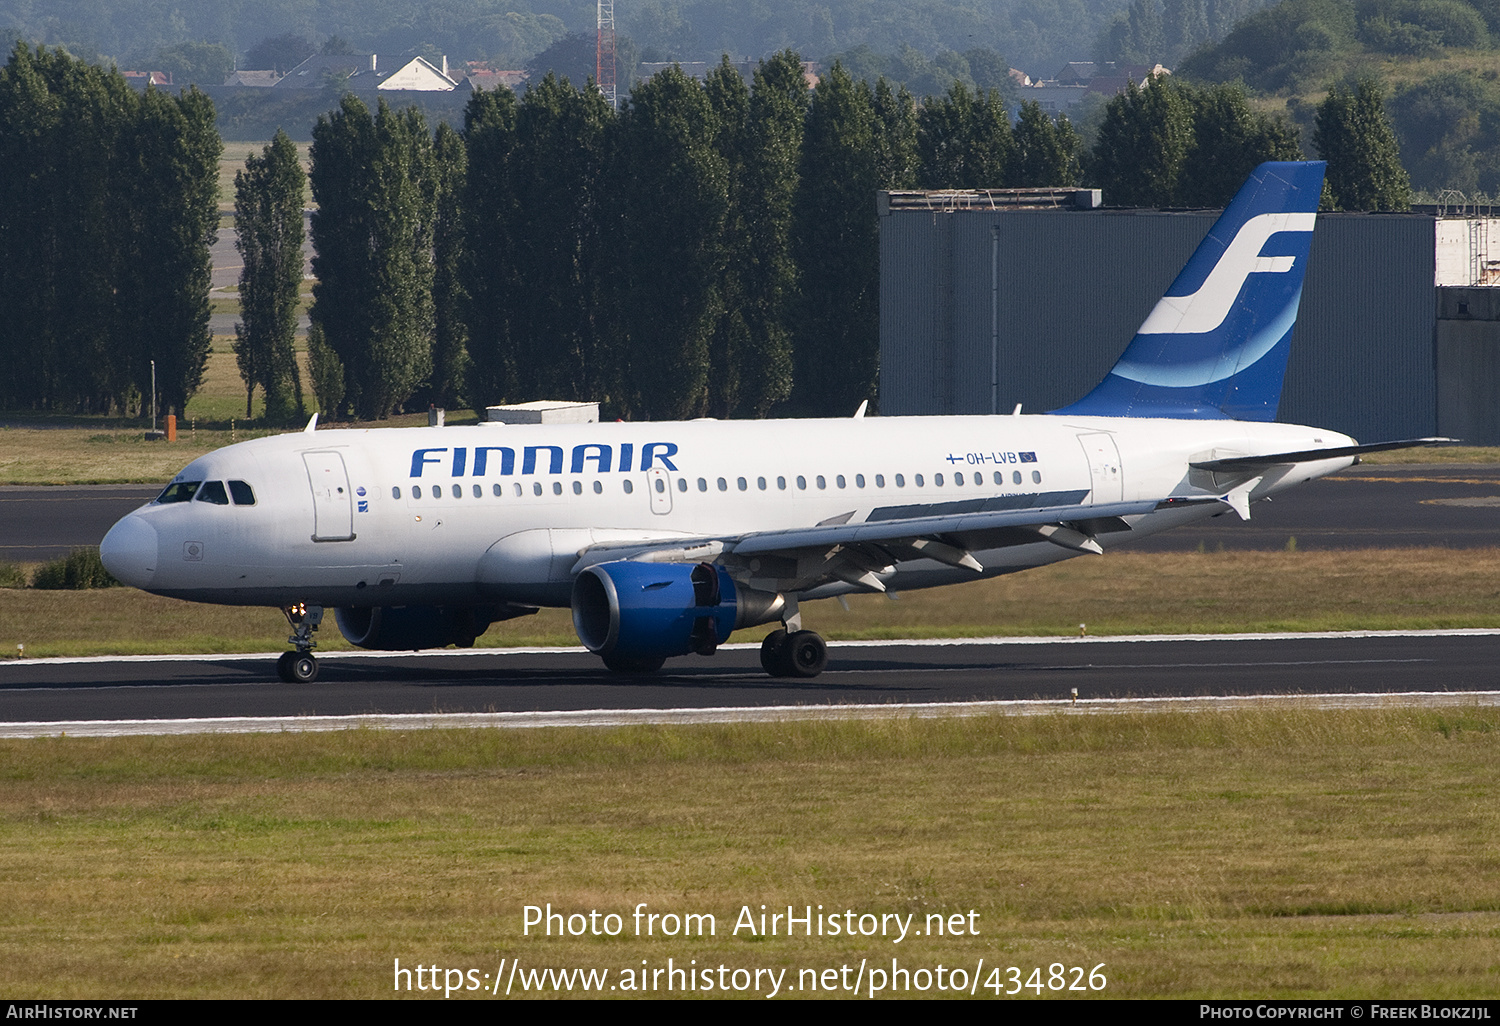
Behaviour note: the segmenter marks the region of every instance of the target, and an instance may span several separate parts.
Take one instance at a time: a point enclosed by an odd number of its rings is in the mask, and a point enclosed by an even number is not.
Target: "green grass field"
[[[1045,990],[1052,966],[1102,968],[1104,997],[1492,997],[1500,983],[1500,800],[1493,768],[1500,757],[1500,717],[1493,709],[1439,714],[1396,710],[1360,713],[1294,712],[781,724],[608,730],[358,731],[319,735],[0,741],[0,992],[19,997],[390,997],[395,961],[493,973],[505,957],[527,968],[637,969],[675,964],[786,971],[784,988],[844,966],[964,967],[986,997],[1039,967],[1043,997],[1061,1001],[1089,995]],[[964,936],[767,938],[731,932],[742,907],[843,912],[962,918]],[[617,938],[524,935],[523,907],[548,905],[564,913],[617,913],[627,925]],[[631,913],[640,902],[656,913],[714,915],[715,936],[633,937]]]

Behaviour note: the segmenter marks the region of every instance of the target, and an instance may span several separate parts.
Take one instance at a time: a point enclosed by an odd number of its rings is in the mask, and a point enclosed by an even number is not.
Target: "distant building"
[[[1133,65],[1110,62],[1068,62],[1053,79],[1029,81],[1020,94],[1022,101],[1035,101],[1045,110],[1055,114],[1066,112],[1090,95],[1113,96],[1125,92],[1131,82],[1143,88],[1152,78],[1171,75],[1171,71],[1160,65]]]
[[[276,70],[244,70],[231,73],[223,84],[229,87],[256,88],[271,88],[282,77]]]
[[[173,86],[173,77],[171,72],[165,71],[121,71],[128,85],[143,92],[149,86],[155,86],[159,88],[169,88]]]
[[[447,56],[442,57],[440,67],[420,57],[410,58],[386,70],[381,69],[378,55],[314,55],[293,69],[275,83],[273,88],[282,90],[321,89],[331,83],[340,82],[353,92],[396,91],[449,92],[458,88],[458,82],[449,76]]]
[[[502,86],[518,91],[526,85],[529,79],[528,71],[522,70],[492,70],[471,65],[459,84],[459,88],[471,91],[481,90],[493,90]]]

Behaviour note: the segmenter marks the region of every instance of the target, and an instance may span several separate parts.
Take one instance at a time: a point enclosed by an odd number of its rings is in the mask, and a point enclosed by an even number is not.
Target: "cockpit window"
[[[254,505],[256,501],[254,493],[251,487],[247,482],[232,479],[228,484],[229,491],[236,505]]]
[[[184,481],[169,484],[155,501],[159,504],[163,504],[190,501],[200,486],[201,481]]]
[[[197,501],[213,503],[219,505],[228,505],[230,501],[222,481],[208,481],[203,484],[196,496]]]

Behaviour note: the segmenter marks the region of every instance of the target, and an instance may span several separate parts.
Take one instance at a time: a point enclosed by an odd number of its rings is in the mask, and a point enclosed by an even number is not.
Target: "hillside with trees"
[[[917,95],[942,92],[956,80],[985,89],[998,87],[1007,67],[1019,67],[1035,77],[1049,77],[1066,62],[1094,58],[1130,60],[1147,53],[1156,59],[1220,37],[1238,18],[1262,5],[1265,0],[1170,0],[1162,10],[1151,0],[1037,0],[821,0],[772,0],[754,5],[723,0],[634,0],[616,7],[617,27],[633,54],[646,61],[717,61],[721,54],[758,59],[789,48],[826,65],[839,56],[857,77],[903,82]],[[0,38],[64,47],[77,56],[127,67],[174,71],[179,81],[218,85],[227,67],[287,68],[297,52],[338,40],[360,53],[447,55],[453,61],[486,61],[495,68],[522,68],[571,33],[593,35],[597,8],[586,0],[368,0],[355,5],[327,0],[182,0],[165,6],[148,0],[0,0]],[[888,63],[869,75],[871,58]],[[1159,37],[1167,48],[1156,54]]]

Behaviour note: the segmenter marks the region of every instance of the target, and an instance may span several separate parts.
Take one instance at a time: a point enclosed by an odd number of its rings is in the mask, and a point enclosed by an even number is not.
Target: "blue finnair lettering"
[[[441,454],[451,452],[450,476],[488,477],[494,467],[493,454],[499,453],[499,474],[507,477],[516,473],[516,453],[514,448],[503,446],[478,446],[473,449],[472,469],[470,464],[468,447],[425,448],[414,450],[411,457],[410,478],[422,478],[425,466],[442,464]],[[571,473],[577,474],[589,471],[597,473],[630,472],[634,469],[635,443],[620,443],[616,459],[616,447],[602,442],[573,446],[570,463]],[[538,473],[559,474],[563,473],[564,453],[563,447],[552,445],[525,446],[522,451],[521,475],[533,475]],[[645,471],[656,465],[673,472],[679,471],[672,458],[679,452],[677,444],[669,442],[651,442],[642,446],[640,470]],[[538,471],[540,455],[545,453],[545,469]]]
[[[646,444],[643,448],[642,453],[641,471],[649,471],[652,467],[654,457],[664,468],[675,472],[679,469],[671,462],[670,457],[678,453],[678,446],[673,443],[654,442]]]
[[[442,448],[428,448],[415,450],[412,456],[410,478],[421,478],[424,465],[438,463],[437,457],[429,457],[429,454],[448,452],[447,446]]]

